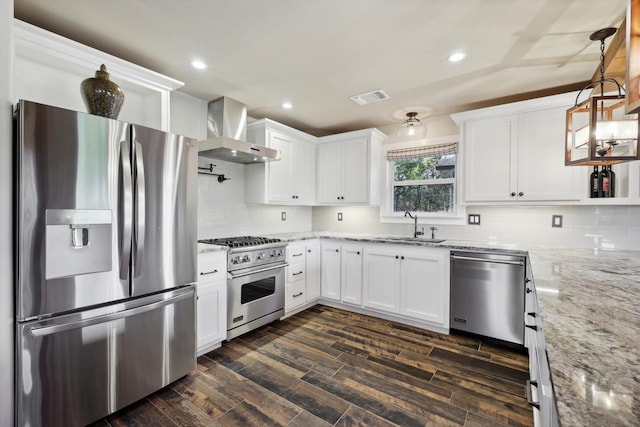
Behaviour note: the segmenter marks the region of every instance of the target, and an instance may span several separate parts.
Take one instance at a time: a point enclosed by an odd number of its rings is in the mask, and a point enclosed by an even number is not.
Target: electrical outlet
[[[562,228],[563,226],[563,216],[561,215],[552,215],[552,227],[555,228]]]
[[[344,220],[343,219],[343,216],[341,212],[338,212],[337,216],[337,220],[340,221]]]
[[[468,214],[468,225],[480,225],[481,223],[480,218],[480,214]]]
[[[286,221],[286,212],[284,211],[282,212],[281,213],[281,219],[282,221]]]

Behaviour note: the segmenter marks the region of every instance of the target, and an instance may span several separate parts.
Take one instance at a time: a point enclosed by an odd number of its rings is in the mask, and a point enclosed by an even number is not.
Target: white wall
[[[245,203],[245,186],[244,165],[222,161],[215,159],[199,158],[199,165],[204,167],[211,163],[215,164],[214,173],[224,174],[229,180],[219,184],[216,176],[200,174],[198,178],[198,239],[247,235],[261,235],[278,233],[312,231],[312,207],[304,207],[260,205],[249,205]],[[171,132],[198,139],[206,139],[206,125],[207,101],[174,91],[171,95]],[[285,212],[286,220],[282,221],[282,212]]]
[[[12,217],[13,213],[12,192],[13,183],[12,172],[12,98],[13,76],[13,1],[0,0],[0,197],[1,201],[0,206],[0,397],[0,426],[12,426],[14,422],[14,319],[13,304],[14,300],[13,285],[13,248]]]
[[[640,206],[571,206],[537,207],[481,206],[467,206],[467,214],[481,214],[481,225],[437,225],[436,237],[455,240],[492,241],[564,247],[640,250]],[[408,220],[406,224],[380,223],[379,218],[379,209],[375,207],[314,207],[313,212],[313,230],[354,233],[385,234],[410,236],[413,232],[413,222]],[[552,215],[563,215],[563,228],[551,228]],[[419,224],[429,236],[429,223]],[[337,212],[342,212],[343,221],[337,221]]]

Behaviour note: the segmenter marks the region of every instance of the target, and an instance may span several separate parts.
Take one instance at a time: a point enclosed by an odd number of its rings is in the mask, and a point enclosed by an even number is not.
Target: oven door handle
[[[288,264],[284,263],[286,264],[280,264],[276,266],[270,266],[262,269],[256,270],[244,271],[240,274],[236,274],[233,272],[228,272],[228,274],[231,279],[238,278],[254,274],[265,272],[282,268],[287,267],[288,267]]]

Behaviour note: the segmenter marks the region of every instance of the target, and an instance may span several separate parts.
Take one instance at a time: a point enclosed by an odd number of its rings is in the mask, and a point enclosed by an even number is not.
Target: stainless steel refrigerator
[[[82,426],[136,401],[185,375],[195,368],[195,299],[196,265],[197,141],[129,123],[20,100],[15,114],[16,194],[16,419],[19,426]]]

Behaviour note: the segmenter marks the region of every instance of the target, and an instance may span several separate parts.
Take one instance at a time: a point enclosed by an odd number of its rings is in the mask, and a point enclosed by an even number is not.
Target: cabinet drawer
[[[286,283],[292,283],[302,281],[304,284],[305,274],[306,276],[305,267],[305,262],[297,262],[299,263],[292,264],[287,267],[287,278]]]
[[[300,245],[298,246],[288,246],[287,251],[287,260],[290,265],[300,263],[304,263],[305,257],[305,251],[306,249],[304,245]]]
[[[226,275],[227,255],[226,251],[222,251],[218,252],[206,253],[198,255],[198,282],[209,282],[219,280],[226,280]]]
[[[302,305],[306,302],[305,287],[305,281],[299,281],[297,282],[286,286],[285,297],[285,308],[287,312]]]

